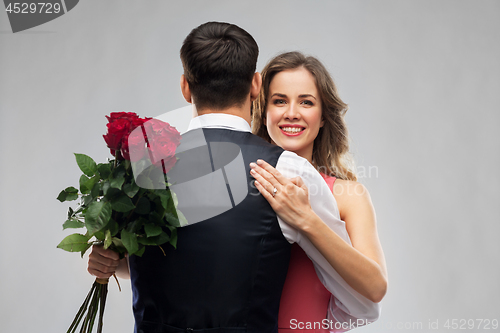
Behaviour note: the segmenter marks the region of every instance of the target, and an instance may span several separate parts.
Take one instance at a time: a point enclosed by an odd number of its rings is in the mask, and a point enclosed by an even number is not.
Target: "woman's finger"
[[[305,184],[300,176],[296,176],[298,177],[291,178],[290,181],[291,182],[297,186],[300,187],[305,186]]]
[[[282,185],[282,183],[275,178],[275,176],[256,164],[254,163],[250,163],[251,170],[252,170],[258,174],[274,187],[280,189]],[[267,188],[265,183],[261,183],[266,187]]]
[[[271,174],[277,179],[280,184],[284,185],[288,180],[288,179],[281,174],[277,169],[273,167],[265,161],[261,159],[258,159],[256,164]]]
[[[254,181],[256,187],[259,191],[264,197],[271,205],[273,208],[274,199],[273,195],[266,189],[264,187],[260,182],[256,180],[255,183]]]
[[[251,174],[262,187],[265,191],[266,191],[271,195],[273,195],[274,189],[276,186],[269,181],[261,174],[254,169],[253,168],[250,172]],[[274,179],[275,178],[271,176],[270,178]],[[280,184],[278,186],[281,188]]]

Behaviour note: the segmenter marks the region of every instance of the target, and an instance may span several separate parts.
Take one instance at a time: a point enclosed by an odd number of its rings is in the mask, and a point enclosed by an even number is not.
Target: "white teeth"
[[[286,132],[293,133],[297,133],[303,130],[303,128],[297,127],[282,127],[281,129]]]

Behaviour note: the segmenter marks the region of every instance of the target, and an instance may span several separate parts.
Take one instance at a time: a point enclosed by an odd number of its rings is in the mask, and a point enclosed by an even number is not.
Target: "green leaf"
[[[90,192],[94,187],[94,185],[98,182],[99,178],[98,176],[94,176],[91,178],[89,178],[84,175],[82,175],[79,180],[80,188],[81,193],[86,194],[90,193]]]
[[[111,217],[112,210],[111,206],[112,205],[108,202],[99,201],[101,202],[92,202],[89,206],[87,212],[85,216],[85,225],[90,235],[92,235],[101,230],[108,222]]]
[[[98,198],[96,197],[100,196],[100,190],[102,185],[98,182],[96,182],[93,186],[90,195],[94,198]]]
[[[138,237],[138,243],[144,245],[148,245],[152,246],[157,245],[155,237],[150,238],[144,237]]]
[[[105,238],[105,234],[104,230],[101,230],[96,232],[92,235],[99,241],[102,242],[104,242]]]
[[[121,232],[121,239],[123,243],[123,244],[127,250],[127,252],[131,255],[135,253],[138,250],[139,246],[137,241],[137,237],[135,233],[128,232],[125,228]]]
[[[142,255],[143,255],[145,251],[145,247],[144,246],[140,246],[139,250],[134,254],[137,256],[142,257]]]
[[[118,232],[119,230],[119,226],[117,222],[111,218],[105,227],[107,231],[108,230],[109,230],[111,234],[111,236],[115,236]]]
[[[174,206],[177,207],[178,205],[178,200],[177,196],[174,192],[170,192],[171,195],[173,200]]]
[[[79,182],[80,190],[82,194],[87,194],[91,191],[90,190],[87,186],[86,188],[86,184],[89,180],[89,178],[87,176],[83,175],[80,176]]]
[[[60,202],[76,200],[78,197],[78,189],[77,189],[73,187],[67,187],[67,188],[60,192],[57,198]]]
[[[116,237],[113,237],[112,240],[113,244],[118,248],[124,248],[124,247],[123,243],[121,239]]]
[[[69,206],[68,213],[68,219],[72,219],[71,218],[74,214],[74,212],[72,208],[70,207]]]
[[[122,164],[125,170],[126,170],[130,169],[131,165],[131,162],[128,160],[124,160],[121,162],[121,166]]]
[[[66,201],[67,195],[67,194],[63,189],[59,194],[57,198],[57,201],[58,199],[61,203],[62,202]]]
[[[114,170],[113,171],[110,177],[110,186],[114,188],[121,189],[122,186],[125,180],[125,170],[121,166]]]
[[[155,193],[160,197],[161,201],[161,203],[164,209],[167,210],[169,209],[169,203],[171,202],[173,203],[170,191],[166,190],[156,190]]]
[[[78,252],[86,250],[92,245],[88,243],[90,237],[84,235],[78,234],[73,234],[64,238],[61,242],[57,247],[69,252]]]
[[[160,226],[165,225],[165,219],[162,218],[163,215],[164,217],[163,208],[159,205],[158,205],[161,210],[162,208],[162,213],[161,215],[154,211],[150,213],[148,218],[149,222],[155,225]]]
[[[116,237],[112,237],[112,241],[115,249],[120,253],[126,253],[127,251],[123,244],[122,240],[120,238]]]
[[[162,233],[162,229],[161,226],[156,225],[152,224],[145,224],[144,228],[146,233],[147,237],[152,237],[160,235]]]
[[[180,223],[179,220],[174,214],[167,212],[166,214],[165,212],[165,217],[168,223],[172,226],[176,227],[180,227]]]
[[[89,177],[90,177],[94,176],[97,170],[97,166],[94,160],[90,157],[84,154],[76,154],[75,152],[76,161],[80,169],[83,173]]]
[[[97,169],[101,177],[101,179],[105,179],[108,178],[111,173],[111,165],[108,163],[105,164],[101,163],[99,165],[98,163]]]
[[[89,206],[94,200],[94,198],[90,193],[89,195],[85,195],[81,198],[83,198],[83,203],[85,206]]]
[[[177,240],[177,229],[172,229],[171,232],[169,243],[175,248],[176,248]]]
[[[58,200],[62,202],[66,201],[66,197],[69,195],[63,190],[62,190],[57,197],[57,201]]]
[[[105,235],[104,245],[104,249],[110,248],[109,247],[112,243],[112,238],[110,230],[106,230]]]
[[[124,185],[123,186],[123,191],[128,197],[133,198],[138,192],[140,188],[134,181],[133,183],[128,183]]]
[[[186,218],[183,213],[179,210],[176,210],[179,221],[181,227],[188,225],[188,222]]]
[[[120,190],[122,186],[125,181],[125,179],[124,175],[122,175],[111,179],[110,184],[111,187],[114,188],[118,189]]]
[[[86,225],[82,222],[76,219],[69,219],[65,221],[63,225],[63,230],[69,228],[81,228],[85,226]]]
[[[103,195],[105,195],[106,196],[109,189],[110,189],[110,185],[109,181],[105,181],[102,183],[102,187]]]
[[[165,232],[162,231],[162,233],[156,237],[155,236],[156,241],[156,245],[161,245],[169,241],[170,240],[170,236]]]
[[[126,225],[126,230],[129,232],[134,233],[138,232],[141,228],[143,224],[148,222],[146,219],[142,218],[138,219],[137,219],[132,222],[128,223],[127,227]]]
[[[112,209],[119,212],[127,212],[135,208],[135,206],[132,201],[128,196],[124,195],[123,195],[119,197],[118,198],[111,201]]]
[[[140,244],[154,246],[158,246],[163,244],[169,241],[170,237],[166,232],[162,231],[159,235],[152,237],[138,237],[138,241]]]
[[[184,215],[180,210],[176,209],[172,212],[167,212],[165,213],[165,217],[168,223],[172,226],[176,227],[180,227],[188,225],[188,221]]]
[[[116,188],[109,188],[106,193],[105,197],[110,200],[120,195],[121,195],[122,191]]]
[[[149,213],[151,209],[150,205],[150,201],[146,198],[145,197],[141,197],[138,202],[137,202],[135,211],[136,213],[144,215],[149,214]]]

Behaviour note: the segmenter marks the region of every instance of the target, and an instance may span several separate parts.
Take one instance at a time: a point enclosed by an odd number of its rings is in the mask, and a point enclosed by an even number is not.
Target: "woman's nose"
[[[287,119],[296,119],[300,118],[300,113],[298,109],[298,105],[291,103],[285,112],[284,116],[286,120]]]

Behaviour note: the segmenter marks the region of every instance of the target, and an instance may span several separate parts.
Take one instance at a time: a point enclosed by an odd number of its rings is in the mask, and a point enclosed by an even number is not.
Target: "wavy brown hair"
[[[253,102],[252,125],[253,133],[271,142],[266,125],[266,112],[270,83],[276,74],[283,71],[296,69],[302,67],[308,70],[315,78],[322,104],[322,116],[324,123],[314,141],[312,163],[317,170],[326,174],[346,180],[358,180],[352,158],[349,152],[349,144],[348,131],[344,119],[348,106],[340,98],[334,81],[322,63],[314,57],[305,55],[296,51],[281,54],[270,60],[261,72],[262,78],[262,87],[258,98]]]

